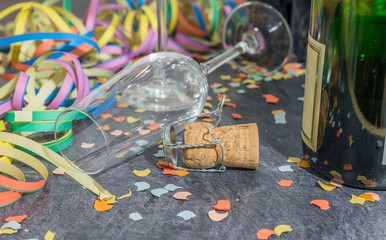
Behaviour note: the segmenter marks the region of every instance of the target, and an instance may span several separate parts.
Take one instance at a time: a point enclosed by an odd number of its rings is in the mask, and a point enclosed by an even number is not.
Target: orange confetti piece
[[[236,120],[238,119],[242,119],[242,116],[240,114],[236,113],[231,113],[231,117]]]
[[[102,129],[105,131],[109,131],[110,130],[110,126],[106,124],[102,126]]]
[[[243,72],[240,72],[237,76],[241,78],[243,78],[247,77],[247,74]]]
[[[371,194],[363,193],[365,194],[360,194],[358,197],[366,199],[364,200],[370,202],[375,202],[375,199],[374,199],[372,194]]]
[[[117,102],[116,107],[119,108],[128,108],[129,104],[126,102]]]
[[[163,172],[161,172],[165,175],[175,175],[176,174],[176,170],[175,169],[167,168],[163,168]]]
[[[149,124],[146,128],[151,131],[152,131],[156,130],[160,128],[161,124],[157,123],[151,123],[153,124]]]
[[[57,168],[55,169],[51,172],[55,175],[64,175],[65,171],[61,168]]]
[[[216,210],[223,211],[227,211],[231,209],[231,205],[229,200],[218,200],[216,205],[213,208]]]
[[[261,229],[257,231],[256,236],[259,240],[266,240],[270,238],[272,236],[277,234],[272,230],[268,229]]]
[[[304,168],[310,168],[310,162],[307,160],[302,160],[302,161],[296,164],[298,166]]]
[[[317,199],[313,200],[309,203],[318,207],[322,210],[327,210],[331,207],[329,207],[329,202],[327,200],[323,199]]]
[[[367,192],[363,194],[368,194],[372,195],[372,198],[376,201],[380,201],[380,196],[378,194],[371,192]]]
[[[224,106],[233,107],[231,108],[236,108],[236,104],[229,102],[225,103],[224,102]]]
[[[245,88],[252,89],[258,89],[261,87],[259,85],[255,84],[249,84],[245,86],[247,87]]]
[[[275,103],[279,102],[279,98],[271,94],[264,94],[262,95],[264,99],[265,97],[266,102],[269,103]]]
[[[213,107],[212,104],[208,103],[210,102],[205,102],[204,107],[209,108],[209,109]]]
[[[109,113],[104,113],[100,114],[100,117],[103,119],[107,119],[112,117],[113,116]]]
[[[212,118],[208,117],[204,117],[200,119],[204,122],[208,122],[209,123],[214,121]]]
[[[189,172],[185,170],[179,169],[181,170],[176,170],[175,173],[176,176],[183,177],[189,174]]]
[[[162,161],[161,160],[157,161],[157,164],[156,164],[158,168],[163,169],[166,167],[170,168],[174,168],[173,164],[170,162]]]
[[[18,222],[19,223],[20,223],[27,218],[27,215],[20,215],[18,216],[11,216],[6,218],[5,221],[9,222],[14,221]]]
[[[280,113],[284,113],[286,112],[282,109],[279,109],[271,111],[271,114],[274,115]]]
[[[279,185],[285,187],[290,187],[293,183],[293,181],[291,180],[281,180],[276,183]]]
[[[346,171],[351,171],[352,169],[352,164],[346,163],[345,165],[344,163],[343,169]]]
[[[94,209],[99,212],[102,212],[110,210],[113,208],[113,205],[109,205],[105,200],[96,199],[95,203],[94,204]]]

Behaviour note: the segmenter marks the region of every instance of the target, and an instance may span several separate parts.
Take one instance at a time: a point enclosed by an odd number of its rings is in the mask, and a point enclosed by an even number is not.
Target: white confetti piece
[[[245,94],[247,92],[243,89],[239,89],[238,91],[237,89],[237,93],[241,94]]]
[[[274,114],[275,124],[286,124],[286,117],[285,119],[286,114],[285,112],[282,112]]]
[[[153,154],[154,157],[159,158],[164,158],[165,156],[164,152],[161,148],[159,151],[158,149],[158,152]]]
[[[181,217],[182,218],[186,221],[191,219],[192,218],[196,217],[196,215],[192,212],[188,210],[184,210],[186,211],[183,211],[177,214],[177,216]]]
[[[241,83],[237,82],[232,82],[228,84],[230,85],[229,86],[233,88],[240,87]]]
[[[8,222],[3,225],[2,225],[0,229],[8,229],[6,228],[17,230],[21,229],[21,224],[15,221],[11,221],[9,222]]]
[[[163,188],[165,189],[172,192],[173,191],[177,190],[178,189],[183,188],[178,186],[177,186],[173,184],[168,184]]]
[[[137,191],[144,191],[150,188],[150,185],[146,182],[137,182],[134,184],[137,188]]]
[[[130,151],[125,151],[127,150],[120,152],[115,155],[116,158],[122,158]]]
[[[156,122],[152,119],[147,119],[142,122],[145,124],[152,124]]]
[[[128,150],[131,151],[137,154],[143,151],[143,148],[139,147],[133,147]]]
[[[92,148],[95,146],[95,143],[88,143],[84,142],[81,144],[81,148],[87,149]]]
[[[148,141],[144,140],[139,140],[135,142],[138,146],[143,147],[148,145],[150,143]]]
[[[133,212],[135,213],[131,213],[129,216],[129,218],[135,221],[141,220],[144,218],[137,212]]]
[[[279,166],[279,171],[282,172],[293,172],[293,170],[290,165],[285,165],[280,167]]]
[[[152,189],[151,192],[152,195],[158,197],[160,197],[164,194],[169,192],[165,189],[163,188],[155,188],[157,189]]]

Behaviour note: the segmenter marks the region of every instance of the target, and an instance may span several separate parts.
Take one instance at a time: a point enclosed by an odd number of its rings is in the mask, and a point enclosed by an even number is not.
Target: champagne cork
[[[259,153],[258,130],[256,123],[247,124],[224,126],[213,128],[213,124],[202,122],[192,122],[185,127],[184,138],[184,144],[197,144],[215,140],[209,133],[208,129],[212,128],[211,130],[212,134],[222,141],[222,143],[224,150],[224,165],[228,167],[253,169],[257,168],[259,160]],[[190,148],[184,149],[184,164],[190,168],[202,168],[200,169],[212,168],[221,163],[222,157],[222,151],[220,145],[210,145],[202,147]]]

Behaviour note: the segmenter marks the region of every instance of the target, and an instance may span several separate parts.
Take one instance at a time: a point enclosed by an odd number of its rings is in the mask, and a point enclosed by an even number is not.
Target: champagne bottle
[[[302,128],[303,150],[305,157],[309,159],[313,168],[326,177],[330,178],[350,186],[368,189],[386,189],[386,67],[386,0],[340,0],[336,1],[312,0],[311,9],[306,68],[306,76]]]

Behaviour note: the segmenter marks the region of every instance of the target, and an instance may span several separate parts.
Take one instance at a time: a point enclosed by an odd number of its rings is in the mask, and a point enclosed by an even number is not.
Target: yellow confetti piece
[[[128,123],[134,123],[139,121],[140,119],[135,118],[131,116],[128,116],[130,117],[126,117],[128,118],[126,119]]]
[[[130,197],[132,194],[133,193],[129,190],[128,189],[128,194],[123,195],[117,198],[119,201],[121,199]]]
[[[212,104],[208,103],[210,102],[205,102],[204,107],[208,108],[212,108],[213,107]]]
[[[366,201],[365,198],[359,197],[355,195],[351,194],[351,198],[349,202],[352,204],[356,204],[363,205],[365,202]]]
[[[148,176],[151,172],[151,170],[147,168],[144,170],[133,170],[133,174],[134,174],[139,177],[144,177]]]
[[[142,113],[146,111],[145,109],[137,108],[139,109],[135,109],[134,112],[141,113]]]
[[[223,80],[230,80],[231,78],[231,76],[229,75],[220,75],[220,79]]]
[[[368,179],[364,176],[360,175],[358,175],[357,180],[360,181],[364,181]]]
[[[13,234],[17,232],[18,231],[10,228],[6,228],[4,229],[0,229],[0,235],[6,234],[11,235],[9,234]]]
[[[274,233],[275,231],[276,235],[280,236],[283,233],[287,232],[291,232],[293,230],[291,226],[289,225],[279,225],[274,228]]]
[[[252,79],[245,79],[242,83],[246,85],[251,84],[255,84],[255,81]]]
[[[289,157],[287,160],[287,162],[292,163],[300,163],[301,161],[301,159],[297,157]]]
[[[48,230],[45,235],[44,238],[44,240],[52,240],[55,238],[55,234],[57,234],[53,232],[49,230]]]
[[[334,177],[337,177],[342,178],[342,175],[336,171],[332,171],[328,172]]]
[[[0,131],[6,131],[6,128],[3,120],[0,120]]]
[[[325,184],[320,181],[318,181],[318,184],[323,190],[327,191],[331,191],[336,188],[336,186],[329,184]]]

